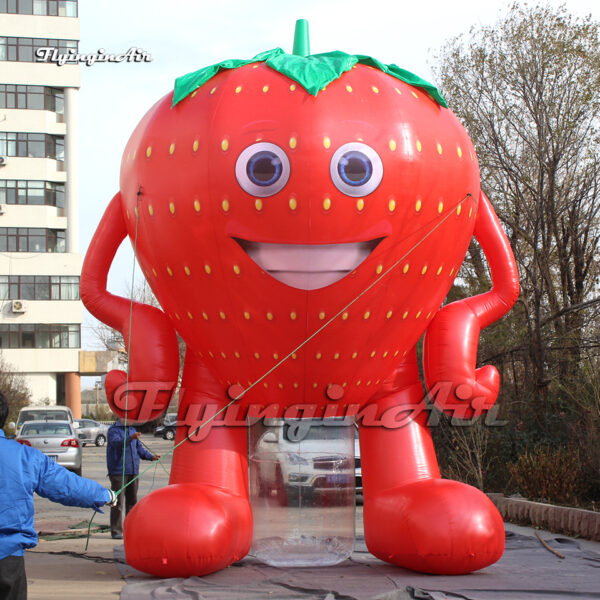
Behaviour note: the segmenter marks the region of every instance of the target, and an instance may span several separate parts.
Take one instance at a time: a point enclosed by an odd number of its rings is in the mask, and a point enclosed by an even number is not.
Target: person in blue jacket
[[[115,539],[123,539],[123,517],[122,513],[123,495],[125,496],[125,515],[129,512],[137,502],[138,478],[140,458],[145,460],[154,461],[159,459],[161,455],[155,455],[146,450],[140,440],[141,434],[132,427],[127,425],[127,431],[122,421],[119,419],[109,427],[107,435],[107,466],[112,490],[117,493],[126,485],[123,494],[119,494],[116,502],[111,508],[110,516],[111,536]],[[125,448],[125,459],[123,459],[123,452]]]
[[[115,494],[95,481],[83,478],[58,465],[38,450],[6,438],[3,430],[9,410],[7,401],[4,395],[0,392],[0,599],[5,600],[25,600],[27,596],[27,583],[24,558],[25,550],[37,545],[38,537],[34,527],[34,510],[33,493],[64,505],[98,509],[117,500]]]

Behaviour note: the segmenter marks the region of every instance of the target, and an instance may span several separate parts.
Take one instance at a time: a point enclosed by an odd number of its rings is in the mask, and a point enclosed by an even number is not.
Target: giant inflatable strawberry
[[[239,405],[277,406],[280,415],[290,405],[308,405],[342,415],[348,406],[376,406],[379,411],[404,405],[423,406],[423,392],[418,376],[415,345],[425,332],[424,367],[427,387],[446,390],[436,398],[442,409],[466,417],[482,414],[497,398],[500,377],[494,367],[475,368],[479,331],[505,314],[518,297],[518,276],[511,249],[491,205],[481,191],[477,158],[469,136],[433,86],[396,66],[341,52],[312,55],[298,42],[292,55],[276,49],[247,60],[230,60],[185,76],[143,117],[124,150],[119,191],[109,205],[87,252],[81,280],[82,300],[93,315],[123,333],[130,348],[129,394],[118,393],[127,375],[117,370],[106,377],[107,394],[114,412],[131,420],[155,418],[165,409],[178,376],[177,332],[187,345],[179,410],[181,422],[208,404],[226,406],[233,396]],[[500,558],[504,545],[503,519],[480,490],[441,478],[424,412],[416,410],[402,427],[360,427],[364,496],[365,540],[370,551],[384,561],[428,573],[465,573],[485,567]],[[160,577],[201,575],[226,567],[249,552],[252,524],[248,493],[247,432],[241,427],[217,427],[200,441],[187,440],[175,449],[170,485],[146,496],[125,519],[125,548],[129,564]],[[132,240],[139,263],[163,310],[117,298],[106,290],[107,273],[117,248],[126,235]],[[441,307],[474,235],[488,258],[493,285],[489,292]],[[142,394],[138,388],[154,383],[163,391]],[[179,427],[177,443],[193,432]]]

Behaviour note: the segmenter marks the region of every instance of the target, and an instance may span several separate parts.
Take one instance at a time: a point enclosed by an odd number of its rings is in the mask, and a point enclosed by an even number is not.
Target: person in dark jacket
[[[94,481],[80,477],[60,466],[38,450],[6,438],[2,430],[8,414],[8,403],[4,395],[0,392],[0,599],[5,600],[25,600],[27,596],[27,583],[24,559],[25,550],[37,545],[38,537],[34,527],[34,510],[33,493],[64,505],[97,509],[116,500],[115,494]]]
[[[112,539],[122,539],[123,535],[123,494],[125,497],[125,515],[129,512],[137,502],[138,479],[140,458],[145,460],[154,461],[159,459],[161,455],[155,455],[146,450],[140,440],[140,433],[130,426],[126,428],[119,418],[108,430],[107,437],[107,466],[112,490],[117,493],[126,485],[123,493],[118,495],[117,502],[111,508],[110,519]],[[125,447],[125,458],[123,458],[123,451]]]

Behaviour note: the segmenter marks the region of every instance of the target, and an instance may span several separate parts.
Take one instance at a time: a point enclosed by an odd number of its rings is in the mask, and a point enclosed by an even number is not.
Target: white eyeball
[[[241,152],[236,162],[235,172],[237,181],[244,191],[253,196],[266,197],[276,194],[286,185],[290,174],[290,165],[288,157],[280,147],[274,144],[266,142],[259,142],[248,147]]]
[[[331,160],[330,167],[330,175],[335,186],[343,193],[352,197],[361,197],[372,193],[379,185],[383,176],[383,167],[381,159],[375,150],[366,144],[358,142],[350,142],[337,149]]]

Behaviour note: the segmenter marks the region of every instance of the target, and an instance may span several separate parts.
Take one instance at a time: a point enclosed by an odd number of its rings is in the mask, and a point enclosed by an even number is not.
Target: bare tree
[[[28,405],[31,399],[31,393],[23,377],[15,371],[14,367],[6,362],[0,352],[0,392],[6,397],[9,407],[9,414],[6,422],[7,424],[12,421],[16,421],[19,410],[23,407]]]

